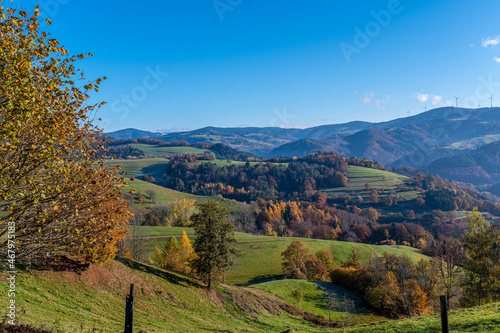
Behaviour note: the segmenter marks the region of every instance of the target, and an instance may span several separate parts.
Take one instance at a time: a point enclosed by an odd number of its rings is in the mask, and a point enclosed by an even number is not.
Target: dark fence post
[[[441,318],[442,330],[443,333],[449,333],[448,311],[447,297],[446,295],[442,295],[441,297],[440,295],[441,314]]]
[[[125,325],[125,329],[124,333],[132,333],[133,329],[133,321],[134,301],[134,284],[131,284],[130,290],[130,294],[126,296],[126,306]]]

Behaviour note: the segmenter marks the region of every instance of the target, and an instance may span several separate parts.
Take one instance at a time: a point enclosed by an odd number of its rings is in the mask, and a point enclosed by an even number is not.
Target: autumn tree
[[[281,253],[281,255],[283,258],[282,267],[285,278],[298,279],[305,279],[307,276],[307,272],[306,263],[309,257],[308,250],[301,241],[295,240],[290,243],[286,250]]]
[[[319,261],[320,260],[325,266],[328,272],[334,269],[337,265],[333,256],[332,252],[327,250],[321,249],[315,253],[315,255]]]
[[[102,103],[88,106],[89,92],[97,90],[102,78],[92,82],[85,79],[83,72],[76,68],[76,60],[86,58],[85,54],[71,55],[58,41],[39,31],[38,17],[40,13],[38,7],[30,14],[10,8],[0,7],[0,213],[0,251],[5,259],[9,242],[6,237],[9,226],[15,230],[16,261],[38,266],[67,258],[71,258],[83,264],[105,262],[115,255],[117,242],[124,238],[127,232],[126,227],[130,214],[118,187],[117,170],[106,167],[101,157],[105,147],[98,130],[90,121]]]
[[[344,267],[348,267],[359,268],[360,266],[361,254],[358,248],[353,248],[353,250],[349,254],[347,259],[343,264]]]
[[[195,239],[193,245],[196,256],[192,262],[192,267],[195,273],[207,284],[207,288],[211,289],[213,284],[218,282],[223,278],[227,271],[234,263],[234,257],[241,254],[234,246],[236,239],[234,236],[234,226],[227,220],[229,213],[227,209],[223,207],[217,201],[210,200],[205,203],[196,203],[199,212],[191,216],[191,220],[195,231]]]
[[[190,217],[195,213],[196,209],[196,204],[195,200],[191,199],[180,199],[171,204],[170,210],[173,217],[173,221],[175,226],[180,226],[182,227],[189,226],[190,221]]]
[[[195,259],[195,255],[194,250],[188,237],[185,231],[183,229],[182,236],[179,246],[179,254],[180,258],[181,268],[184,273],[188,273],[190,269],[190,262]]]
[[[435,262],[439,270],[440,277],[445,289],[448,302],[450,305],[450,299],[459,295],[463,279],[463,270],[462,268],[465,262],[465,251],[461,242],[456,239],[450,238],[444,238],[441,240],[432,242],[426,249],[425,254],[431,257],[431,260]]]
[[[466,251],[466,262],[464,266],[466,274],[466,279],[463,303],[467,305],[480,305],[490,301],[498,297],[499,285],[499,263],[498,259],[500,254],[500,233],[497,227],[487,223],[481,213],[475,208],[472,212],[468,213],[467,218],[469,229],[464,235],[464,244]]]
[[[376,189],[372,189],[370,193],[370,203],[378,203],[379,201],[379,195]]]

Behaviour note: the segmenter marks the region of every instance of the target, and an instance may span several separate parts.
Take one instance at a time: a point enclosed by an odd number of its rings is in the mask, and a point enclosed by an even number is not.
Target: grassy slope
[[[374,315],[365,307],[361,297],[343,288],[324,282],[318,282],[299,280],[278,280],[252,285],[250,288],[260,289],[265,290],[308,312],[328,319],[330,314],[333,321],[345,321],[350,314],[343,311],[339,303],[333,305],[333,309],[328,300],[328,296],[335,297],[338,301],[342,302],[344,296],[354,301],[355,309],[353,316],[349,320],[354,323],[367,323],[387,320],[383,317]],[[303,291],[304,299],[299,303],[292,293],[297,289]]]
[[[290,328],[292,332],[350,332],[354,333],[411,332],[419,333],[440,332],[439,314],[412,319],[382,322],[343,329],[330,330],[323,328],[314,328],[300,317],[295,317],[279,309],[280,299],[270,296],[267,290],[294,304],[289,292],[298,288],[303,289],[305,298],[301,305],[302,309],[318,314],[325,313],[322,293],[312,282],[300,281],[275,281],[246,288],[223,285],[218,289],[219,296],[209,295],[204,288],[195,281],[180,274],[170,272],[126,260],[120,259],[101,266],[95,266],[80,275],[67,272],[18,272],[16,284],[16,303],[20,322],[67,332],[90,332],[94,327],[99,332],[119,332],[123,330],[124,310],[124,297],[128,292],[130,283],[136,283],[134,326],[136,332],[283,332]],[[450,332],[500,332],[500,303],[450,312]],[[3,276],[0,293],[7,294],[7,284]],[[373,316],[366,316],[364,320],[379,320]],[[341,319],[342,314],[334,312],[334,318]],[[239,301],[235,301],[234,295],[239,295]],[[342,293],[342,289],[334,289],[335,292]],[[358,322],[358,316],[351,321]],[[245,312],[237,304],[246,308]],[[365,311],[361,306],[359,312]]]
[[[449,318],[450,332],[500,332],[500,303],[489,304],[489,305],[454,311],[450,311]],[[342,332],[361,333],[405,333],[409,332],[416,333],[436,333],[441,332],[440,314],[436,314],[413,319],[400,320],[396,321],[389,321],[382,323],[353,327]]]
[[[130,182],[126,186],[122,187],[122,192],[126,193],[133,189],[137,193],[142,192],[147,200],[143,203],[134,202],[132,206],[133,209],[138,208],[142,208],[153,205],[146,193],[146,189],[153,189],[157,195],[156,203],[168,204],[180,199],[190,199],[203,202],[212,199],[220,202],[222,206],[226,207],[229,211],[231,213],[235,212],[241,204],[240,202],[234,200],[217,197],[211,197],[194,195],[177,191],[140,180],[135,180]]]
[[[369,200],[371,189],[382,190],[389,192],[393,190],[400,195],[404,195],[407,200],[415,199],[418,195],[418,192],[414,191],[401,191],[396,188],[399,186],[405,186],[409,179],[408,177],[391,172],[350,165],[348,168],[348,185],[344,187],[323,190],[331,196],[337,195],[341,196],[349,194],[350,196],[352,191],[357,195],[361,195],[365,201]],[[365,183],[370,185],[369,190],[365,189]],[[380,194],[380,197],[388,196],[388,193]]]
[[[354,248],[358,248],[362,256],[362,262],[366,261],[370,256],[380,256],[385,252],[401,255],[405,254],[416,260],[424,256],[415,252],[414,248],[401,246],[384,246],[314,239],[294,238],[287,238],[264,236],[257,236],[241,233],[236,233],[236,237],[239,242],[235,245],[244,252],[244,256],[237,259],[238,263],[229,273],[226,280],[230,283],[243,284],[263,279],[274,278],[282,275],[281,260],[282,262],[281,254],[293,240],[301,240],[309,250],[311,254],[320,249],[333,250],[334,255],[337,262],[341,262],[346,260],[348,255]],[[146,235],[153,235],[157,236],[168,235],[180,235],[183,228],[175,228],[157,227],[146,227],[141,234]],[[156,238],[155,243],[162,247],[166,244],[167,238]],[[151,254],[156,245],[151,242],[147,246],[148,250]],[[192,234],[192,229],[188,228],[184,228],[188,234]]]
[[[142,144],[134,143],[129,146],[140,149],[147,155],[153,156],[160,155],[180,154],[185,153],[203,154],[206,152],[210,152],[209,150],[201,149],[193,147],[180,146],[176,147],[160,147],[156,145]]]
[[[123,331],[125,298],[131,283],[135,283],[135,295],[134,332],[281,332],[288,326],[300,332],[319,332],[323,330],[309,327],[309,322],[282,311],[279,306],[281,300],[263,290],[242,288],[225,285],[219,288],[220,295],[209,295],[205,289],[195,281],[182,275],[158,269],[126,260],[111,261],[103,266],[94,266],[80,275],[67,272],[49,272],[19,273],[17,277],[17,286],[16,302],[20,322],[46,327],[52,330],[60,329],[65,332],[88,332],[95,327],[100,332],[119,332]],[[233,295],[240,295],[240,304],[244,304],[252,311],[242,311],[237,305]],[[7,283],[0,283],[0,293],[7,294]],[[266,305],[271,310],[266,310],[262,305]]]

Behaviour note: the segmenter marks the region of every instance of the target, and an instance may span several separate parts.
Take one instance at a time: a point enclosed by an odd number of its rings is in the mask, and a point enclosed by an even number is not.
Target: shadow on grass
[[[115,258],[115,260],[119,262],[132,269],[144,272],[148,274],[154,275],[159,277],[171,283],[179,285],[188,287],[205,288],[202,284],[196,281],[189,277],[185,276],[181,273],[171,272],[140,263],[129,259],[123,258]]]
[[[283,279],[283,275],[272,275],[268,274],[266,275],[262,275],[256,276],[251,279],[246,283],[240,286],[248,286],[266,282],[268,282],[276,280],[281,280]]]

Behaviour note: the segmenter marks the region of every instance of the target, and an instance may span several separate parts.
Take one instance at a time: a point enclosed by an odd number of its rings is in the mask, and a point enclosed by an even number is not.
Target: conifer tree
[[[192,266],[196,274],[207,284],[207,288],[211,289],[214,284],[222,280],[228,270],[234,263],[234,259],[235,255],[239,255],[239,251],[234,246],[236,239],[234,236],[234,227],[227,219],[229,211],[214,200],[210,200],[205,203],[197,203],[198,213],[190,217],[194,227],[196,236],[193,246],[197,256],[192,262]]]

